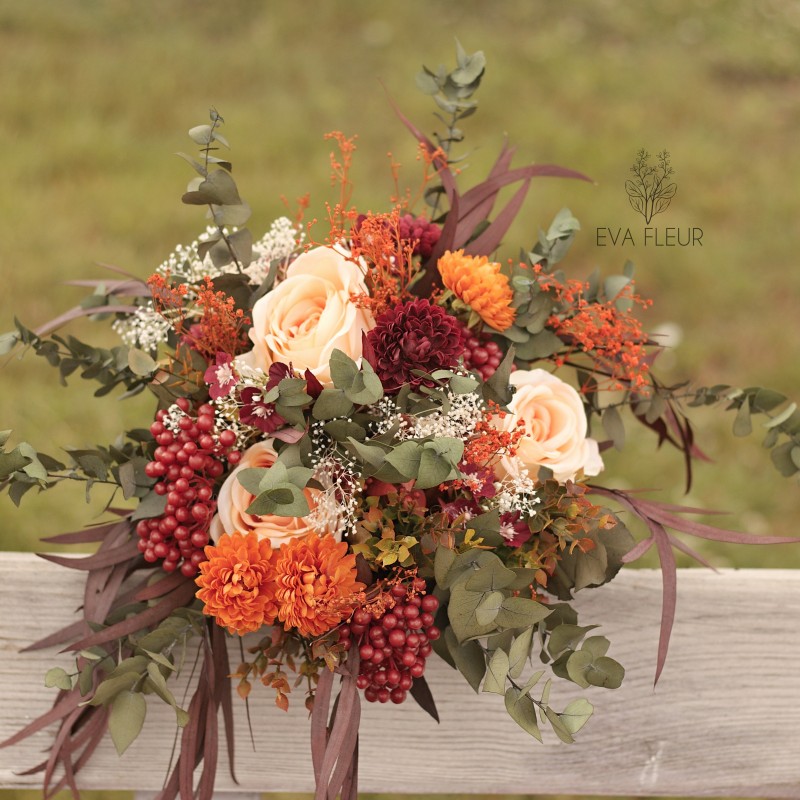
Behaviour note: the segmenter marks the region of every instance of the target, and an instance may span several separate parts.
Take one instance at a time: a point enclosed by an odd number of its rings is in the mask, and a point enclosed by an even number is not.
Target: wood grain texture
[[[443,722],[438,726],[410,700],[400,707],[365,705],[361,736],[360,787],[363,792],[584,794],[799,797],[800,789],[800,572],[779,570],[708,571],[698,569],[679,572],[677,617],[667,664],[657,689],[652,689],[660,611],[660,573],[626,569],[610,586],[580,593],[581,624],[603,623],[600,632],[612,639],[611,655],[623,663],[628,671],[622,689],[585,691],[597,711],[572,747],[546,735],[544,746],[532,740],[507,717],[500,696],[475,694],[449,666],[433,657],[426,672]],[[69,658],[52,652],[20,654],[19,649],[71,620],[80,598],[83,576],[44,562],[28,554],[5,553],[0,556],[0,741],[50,706],[52,695],[43,686],[43,674],[53,664],[69,665]],[[221,753],[218,783],[220,790],[301,792],[312,790],[308,719],[299,700],[287,715],[275,709],[267,691],[255,690],[251,704],[257,750],[250,745],[242,706],[237,704],[237,785],[231,781]],[[141,737],[120,760],[108,741],[78,777],[82,788],[159,789],[174,732],[173,711],[153,700]],[[37,787],[39,778],[14,775],[39,760],[53,733],[44,731],[23,744],[0,750],[0,788]],[[551,701],[558,708],[584,692],[570,684],[558,687]],[[47,595],[34,588],[47,585]]]

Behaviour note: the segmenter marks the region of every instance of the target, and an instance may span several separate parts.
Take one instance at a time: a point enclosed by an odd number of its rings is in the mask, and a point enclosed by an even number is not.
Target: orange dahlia
[[[246,535],[236,532],[222,535],[216,545],[205,547],[205,553],[208,559],[199,565],[200,573],[195,581],[200,588],[196,595],[204,604],[203,613],[215,617],[219,625],[227,628],[229,632],[242,635],[274,622],[277,612],[275,596],[275,579],[274,554],[268,539],[259,540],[257,535],[251,532]]]
[[[347,543],[337,543],[333,536],[328,534],[321,537],[314,533],[295,538],[282,545],[275,565],[277,586],[275,594],[278,605],[278,619],[283,622],[286,630],[294,627],[304,636],[318,636],[330,630],[351,614],[365,586],[356,579],[355,554],[347,555]]]
[[[453,292],[456,296],[478,314],[485,323],[496,330],[502,331],[510,327],[514,321],[516,312],[511,306],[513,294],[508,277],[500,272],[500,263],[490,262],[486,256],[465,256],[463,249],[454,252],[448,251],[438,260],[438,268],[446,288]]]

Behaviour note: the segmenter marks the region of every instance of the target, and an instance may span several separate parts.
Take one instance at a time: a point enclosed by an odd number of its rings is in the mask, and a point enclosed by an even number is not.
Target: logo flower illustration
[[[657,157],[657,163],[654,167],[649,164],[650,154],[642,147],[638,152],[636,160],[629,170],[635,175],[635,179],[626,181],[625,186],[631,206],[645,218],[645,222],[649,224],[652,218],[665,210],[669,205],[677,190],[677,185],[668,179],[675,173],[670,164],[670,153],[664,149]]]

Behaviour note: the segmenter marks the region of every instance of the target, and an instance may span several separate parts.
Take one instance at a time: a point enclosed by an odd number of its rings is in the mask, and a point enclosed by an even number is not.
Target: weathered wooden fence
[[[364,704],[360,753],[359,785],[363,792],[436,793],[478,793],[662,795],[800,798],[800,570],[683,570],[679,572],[677,614],[667,665],[654,691],[653,682],[660,614],[660,573],[628,569],[607,587],[581,593],[581,624],[599,622],[612,643],[611,655],[623,663],[628,673],[621,690],[586,690],[597,711],[573,745],[560,744],[551,734],[542,745],[529,738],[507,716],[498,695],[477,695],[445,664],[432,657],[426,673],[442,720],[439,726],[410,700],[401,707]],[[69,656],[49,652],[19,654],[19,649],[71,620],[82,595],[82,576],[26,554],[4,553],[0,557],[0,741],[50,706],[53,691],[43,687],[43,675],[53,664],[69,665]],[[313,791],[308,719],[300,701],[286,715],[275,708],[267,691],[254,690],[251,705],[256,747],[251,746],[243,706],[237,710],[236,760],[239,785],[232,782],[221,753],[218,780],[220,792]],[[174,713],[157,700],[151,703],[143,734],[120,760],[107,741],[79,775],[79,785],[88,789],[158,790],[166,769],[174,731]],[[53,733],[44,731],[21,745],[0,750],[0,788],[37,787],[39,776],[23,777],[16,773],[40,761]],[[584,693],[557,688],[564,703]]]

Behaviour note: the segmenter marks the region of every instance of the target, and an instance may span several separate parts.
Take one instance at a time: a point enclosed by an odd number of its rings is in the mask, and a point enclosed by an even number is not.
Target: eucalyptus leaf
[[[509,673],[513,679],[519,678],[523,671],[526,663],[529,659],[532,645],[534,627],[529,627],[517,635],[509,651]]]
[[[542,736],[537,722],[535,705],[528,694],[522,694],[519,690],[512,686],[505,692],[505,706],[507,711],[512,718],[520,727],[539,741],[542,742]]]
[[[479,626],[484,627],[491,625],[497,617],[505,597],[503,593],[499,591],[487,591],[475,609],[475,618]]]
[[[600,636],[593,636],[586,639],[583,643],[580,649],[589,652],[595,660],[596,659],[605,656],[610,646],[610,642],[606,637]]]
[[[482,649],[474,640],[460,644],[451,628],[446,628],[445,635],[447,647],[456,667],[464,676],[477,694],[486,671],[486,660]]]
[[[589,684],[594,686],[612,689],[619,688],[624,678],[625,672],[624,667],[613,659],[606,656],[593,659],[589,669],[585,673],[585,677]]]
[[[101,683],[98,687],[88,704],[93,706],[106,705],[114,699],[119,694],[124,691],[130,690],[139,679],[140,675],[136,672],[125,672],[114,677],[108,678]]]
[[[134,374],[141,376],[146,376],[151,374],[155,371],[157,364],[155,360],[146,352],[137,348],[130,348],[128,352],[128,366]]]
[[[625,428],[621,417],[616,407],[612,406],[608,406],[602,413],[602,422],[605,432],[612,441],[616,450],[622,450],[625,442]]]
[[[434,558],[434,574],[437,585],[444,587],[446,583],[447,575],[456,557],[456,553],[452,550],[440,544],[436,550]]]
[[[210,210],[210,214],[216,225],[220,227],[231,226],[243,226],[249,219],[252,213],[250,206],[245,202],[234,205],[211,205]]]
[[[733,425],[733,434],[738,437],[743,437],[749,435],[752,431],[750,400],[749,396],[745,398],[738,410]]]
[[[496,627],[494,620],[483,624],[478,621],[477,614],[477,609],[485,597],[484,592],[472,592],[465,590],[461,584],[457,584],[452,588],[450,600],[447,607],[448,616],[454,635],[460,643],[472,638],[481,636],[492,632]]]
[[[567,658],[566,665],[566,669],[569,679],[571,680],[582,688],[586,688],[591,684],[585,675],[590,668],[594,659],[589,652],[580,650],[574,652]]]
[[[541,679],[544,676],[545,672],[544,670],[538,670],[529,677],[524,685],[521,690],[524,693],[528,693]],[[542,694],[547,694],[547,685],[545,691],[546,692]],[[551,682],[548,680],[548,684]]]
[[[386,454],[385,460],[394,467],[407,479],[412,479],[417,478],[420,470],[420,466],[423,450],[423,445],[414,441],[404,441],[395,447]]]
[[[531,599],[520,597],[507,597],[503,602],[496,619],[497,625],[504,628],[520,628],[534,625],[546,618],[551,612],[544,605]]]
[[[142,729],[146,714],[146,700],[140,693],[125,691],[116,696],[112,703],[108,721],[108,729],[118,754],[122,755],[137,737]]]
[[[463,586],[470,591],[492,591],[506,588],[514,582],[516,576],[513,571],[504,566],[500,559],[488,561],[482,565],[472,574],[468,578]]]
[[[573,744],[574,740],[568,729],[559,716],[551,707],[547,706],[545,709],[545,715],[553,730],[561,741],[567,744]]]
[[[236,472],[236,479],[243,488],[251,495],[256,496],[262,491],[264,482],[269,471],[267,468],[246,468]]]
[[[593,713],[594,708],[590,702],[582,697],[569,703],[565,709],[559,715],[562,722],[567,729],[571,734],[577,733],[586,723]]]
[[[359,371],[358,366],[355,361],[339,349],[333,349],[330,358],[330,373],[335,388],[345,390],[350,389]]]
[[[72,687],[72,681],[70,677],[64,669],[59,667],[53,667],[46,673],[44,683],[47,688],[55,687],[68,692]]]
[[[192,127],[188,132],[189,137],[198,145],[209,145],[214,139],[213,128],[207,124]]]
[[[433,449],[425,448],[421,453],[418,475],[415,484],[415,488],[425,490],[436,486],[453,477],[455,470],[453,465],[447,456],[440,454]]]
[[[580,626],[573,624],[561,624],[554,628],[549,636],[547,645],[550,656],[556,658],[567,650],[575,650],[588,632],[598,627],[597,625],[584,626]]]
[[[500,694],[504,696],[506,689],[506,680],[509,670],[509,658],[507,653],[501,649],[496,649],[489,660],[485,678],[482,689],[483,692]]]
[[[354,407],[352,402],[347,398],[344,390],[340,388],[325,387],[316,400],[313,407],[312,412],[313,417],[318,420],[327,420],[348,417],[352,412]]]

